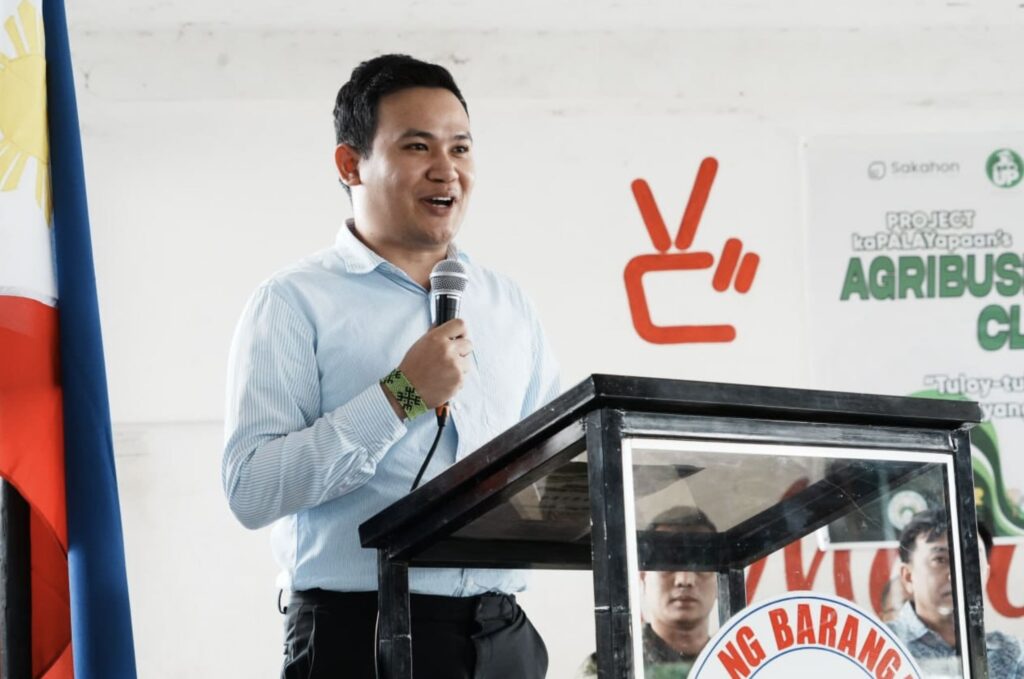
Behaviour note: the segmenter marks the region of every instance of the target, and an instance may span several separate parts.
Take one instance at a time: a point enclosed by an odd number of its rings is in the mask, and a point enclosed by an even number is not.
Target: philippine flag
[[[64,7],[61,0],[0,0],[0,167],[0,475],[27,501],[31,616],[30,637],[30,676],[50,678],[108,679],[136,677],[105,374],[87,213],[79,131]],[[28,649],[5,649],[7,658]]]

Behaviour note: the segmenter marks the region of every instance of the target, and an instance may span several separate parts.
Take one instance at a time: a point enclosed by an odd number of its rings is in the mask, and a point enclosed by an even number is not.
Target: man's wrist
[[[407,418],[406,413],[392,392],[381,382],[378,383],[378,387],[385,396],[387,401],[398,420],[402,422],[405,422]]]
[[[411,420],[428,411],[426,404],[416,389],[400,369],[396,368],[379,381],[397,415]]]

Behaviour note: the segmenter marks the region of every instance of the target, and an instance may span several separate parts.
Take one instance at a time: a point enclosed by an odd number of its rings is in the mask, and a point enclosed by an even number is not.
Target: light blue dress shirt
[[[222,480],[231,509],[246,528],[257,528],[273,523],[272,550],[282,570],[277,586],[293,590],[373,591],[377,589],[376,551],[360,547],[357,526],[407,493],[437,431],[432,411],[411,421],[399,421],[377,382],[399,364],[409,347],[430,328],[429,293],[402,271],[373,252],[344,226],[333,248],[326,249],[271,277],[256,290],[239,321],[230,351]],[[466,264],[470,279],[460,309],[474,347],[474,364],[452,403],[450,421],[424,478],[428,480],[558,395],[558,367],[529,301],[512,281],[475,264],[453,246],[448,253]],[[489,591],[510,593],[524,589],[523,571],[432,569],[410,569],[410,587],[413,592],[469,597]]]

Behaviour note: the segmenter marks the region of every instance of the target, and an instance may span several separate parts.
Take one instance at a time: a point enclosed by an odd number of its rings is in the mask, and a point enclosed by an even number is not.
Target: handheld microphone
[[[463,263],[455,259],[443,259],[434,266],[429,277],[430,281],[431,317],[432,322],[435,327],[459,317],[462,296],[468,284],[468,274]],[[446,403],[435,408],[439,426],[443,426],[447,419],[450,406]]]
[[[462,295],[468,283],[468,274],[462,262],[454,259],[444,259],[436,264],[430,274],[430,294],[431,320],[434,328],[459,317]],[[438,429],[434,440],[413,482],[410,491],[417,488],[439,442],[449,414],[449,404],[445,403],[435,409]]]
[[[444,259],[436,264],[430,274],[431,321],[435,327],[458,317],[462,295],[468,285],[468,275],[462,262],[452,259]]]

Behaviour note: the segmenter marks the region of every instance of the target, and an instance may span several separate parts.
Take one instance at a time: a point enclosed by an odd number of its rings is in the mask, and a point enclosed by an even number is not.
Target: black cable
[[[439,412],[437,417],[438,427],[436,436],[416,477],[410,489],[410,492],[414,491],[418,486],[425,471],[435,452],[442,435],[445,426],[447,421],[447,406],[444,409],[444,416]]]

